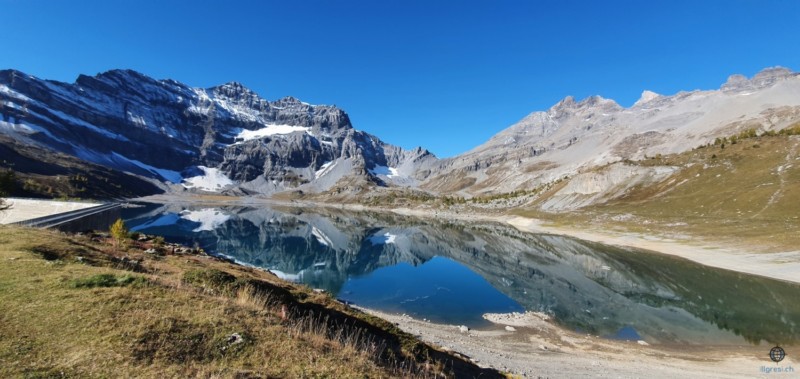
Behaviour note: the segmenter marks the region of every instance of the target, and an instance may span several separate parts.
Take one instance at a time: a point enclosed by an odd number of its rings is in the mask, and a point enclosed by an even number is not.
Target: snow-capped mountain
[[[327,190],[346,178],[355,178],[379,184],[396,183],[413,184],[423,178],[416,175],[415,163],[436,159],[432,154],[420,148],[410,151],[384,143],[374,136],[353,128],[347,114],[336,106],[311,105],[290,97],[271,102],[263,99],[239,83],[233,82],[207,89],[193,88],[173,80],[157,80],[131,70],[112,70],[93,77],[82,75],[72,84],[40,79],[14,70],[0,71],[0,132],[20,141],[77,157],[85,161],[150,178],[173,190],[190,189],[217,192],[265,194],[291,189]]]
[[[205,191],[244,195],[294,191],[356,194],[371,186],[415,187],[436,194],[478,195],[528,190],[569,178],[563,188],[541,204],[546,211],[573,208],[614,198],[634,186],[656,183],[668,178],[678,168],[631,165],[625,163],[663,154],[683,152],[748,129],[779,130],[800,121],[800,75],[785,68],[769,68],[749,79],[735,74],[717,90],[698,90],[665,96],[646,90],[635,104],[627,108],[597,95],[578,101],[569,96],[546,111],[534,112],[464,155],[439,160],[425,149],[406,150],[384,143],[376,137],[353,128],[346,112],[334,106],[310,105],[291,97],[269,102],[236,82],[205,89],[191,87],[172,80],[156,80],[131,70],[112,70],[93,77],[83,75],[71,84],[40,79],[14,70],[0,71],[0,152],[13,151],[23,145],[69,155],[86,162],[145,177],[169,191]]]
[[[749,79],[735,74],[718,90],[681,92],[668,96],[645,91],[633,106],[626,108],[609,99],[594,95],[580,101],[567,97],[546,111],[534,112],[467,153],[440,161],[422,187],[435,192],[458,193],[466,196],[529,189],[567,177],[571,178],[566,190],[585,195],[602,193],[613,188],[622,190],[631,185],[662,180],[670,170],[627,167],[625,160],[638,160],[662,154],[679,153],[752,128],[761,131],[782,129],[800,120],[800,75],[785,68],[768,68]],[[564,201],[573,202],[576,198],[564,197]]]

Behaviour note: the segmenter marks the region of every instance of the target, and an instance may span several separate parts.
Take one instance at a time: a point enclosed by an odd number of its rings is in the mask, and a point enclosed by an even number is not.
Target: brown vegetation
[[[200,250],[167,244],[145,235],[129,241],[119,249],[112,248],[112,238],[107,234],[65,235],[43,230],[0,227],[0,377],[102,377],[106,376],[167,377],[493,377],[499,373],[481,369],[459,357],[431,348],[385,321],[347,307],[326,294],[286,282],[266,272],[235,265],[203,254]]]

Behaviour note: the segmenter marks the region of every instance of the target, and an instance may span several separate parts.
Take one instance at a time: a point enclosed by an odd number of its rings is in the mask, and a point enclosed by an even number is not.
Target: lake
[[[481,315],[487,313],[534,311],[547,313],[563,328],[614,339],[642,340],[655,344],[728,345],[772,344],[793,345],[800,335],[800,285],[707,267],[679,258],[639,250],[608,246],[563,236],[525,233],[503,224],[436,221],[375,212],[355,212],[331,209],[190,206],[149,204],[142,208],[125,209],[124,217],[131,230],[164,236],[168,241],[200,246],[209,252],[231,258],[238,263],[266,269],[283,278],[326,290],[342,301],[387,312],[403,313],[433,322],[480,327],[488,325]]]

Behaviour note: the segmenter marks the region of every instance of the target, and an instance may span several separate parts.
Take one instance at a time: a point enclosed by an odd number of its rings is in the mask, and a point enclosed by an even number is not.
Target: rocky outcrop
[[[240,187],[247,188],[247,193],[267,193],[296,188],[324,191],[346,176],[361,176],[380,184],[388,185],[401,177],[410,180],[423,179],[417,174],[416,165],[437,159],[423,148],[410,151],[384,143],[374,136],[354,129],[346,112],[334,106],[310,105],[290,96],[269,102],[236,81],[207,89],[193,88],[173,80],[157,80],[131,70],[113,70],[93,76],[81,75],[73,84],[44,80],[13,70],[0,71],[1,132],[20,140],[122,171],[177,184],[185,184],[184,179],[204,174],[207,168],[218,169],[232,184],[218,189],[232,191]],[[346,160],[351,170],[331,170],[333,174],[318,184],[318,173],[323,166]],[[381,176],[379,167],[405,167],[402,175]]]

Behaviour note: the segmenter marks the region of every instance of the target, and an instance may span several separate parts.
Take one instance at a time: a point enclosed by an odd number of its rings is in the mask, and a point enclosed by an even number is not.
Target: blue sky
[[[451,156],[470,149],[532,112],[546,109],[569,94],[579,98],[598,94],[630,107],[645,88],[668,95],[683,90],[718,88],[730,74],[739,73],[751,76],[765,67],[779,65],[800,71],[800,1],[710,1],[487,1],[346,1],[171,1],[84,1],[0,0],[3,36],[0,68],[14,68],[39,77],[71,82],[80,74],[94,74],[114,68],[131,68],[157,78],[172,78],[194,86],[207,87],[236,80],[271,100],[290,95],[317,104],[337,104],[349,113],[355,127],[407,148],[422,145],[440,156]]]

